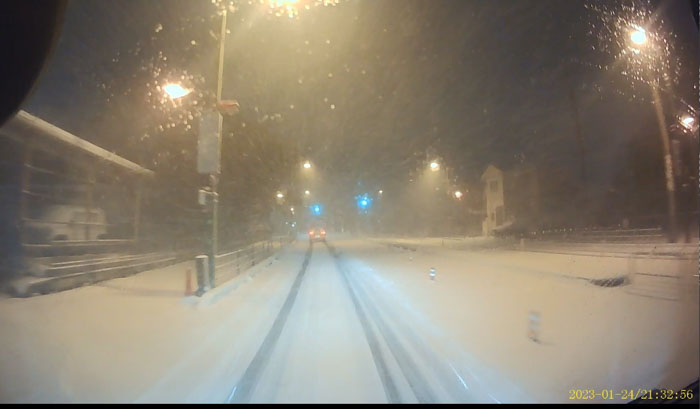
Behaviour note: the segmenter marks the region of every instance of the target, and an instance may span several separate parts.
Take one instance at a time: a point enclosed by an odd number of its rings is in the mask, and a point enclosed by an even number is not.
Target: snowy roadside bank
[[[109,280],[93,285],[32,298],[0,298],[0,324],[3,328],[3,347],[0,352],[0,402],[223,402],[233,381],[226,373],[236,360],[245,360],[254,350],[268,323],[277,314],[281,301],[276,298],[290,282],[289,266],[298,265],[299,259],[295,252],[281,252],[277,261],[260,263],[239,276],[252,279],[242,286],[230,286],[226,283],[203,298],[201,307],[184,302],[185,274],[187,269],[194,271],[194,261],[188,261],[122,278]]]
[[[693,262],[673,260],[636,260],[635,270],[685,278],[662,287],[659,280],[645,287],[635,281],[626,286],[606,288],[548,273],[555,267],[573,268],[591,257],[570,256],[516,252],[410,251],[399,249],[386,252],[369,243],[337,242],[337,247],[350,258],[365,279],[384,289],[386,303],[412,311],[415,323],[434,330],[424,331],[452,346],[455,362],[466,363],[457,370],[472,371],[474,377],[483,379],[490,370],[502,373],[521,390],[540,402],[568,402],[570,389],[683,388],[698,377],[698,284],[692,275],[697,272],[697,259]],[[594,275],[627,267],[627,263],[609,257],[589,266]],[[539,317],[539,343],[528,337],[529,316],[534,313]],[[508,391],[502,390],[502,401],[517,401]],[[435,280],[431,280],[428,273],[432,266],[437,272]]]
[[[626,257],[669,259],[692,259],[698,257],[699,244],[697,241],[689,243],[668,243],[664,242],[648,243],[583,243],[560,241],[551,241],[526,239],[520,240],[506,238],[502,239],[491,237],[473,237],[469,238],[453,237],[418,238],[402,237],[373,237],[372,239],[378,242],[409,250],[424,249],[447,249],[469,251],[503,251],[508,250],[526,252],[543,252],[557,254],[584,255],[599,257],[611,257],[628,258]]]

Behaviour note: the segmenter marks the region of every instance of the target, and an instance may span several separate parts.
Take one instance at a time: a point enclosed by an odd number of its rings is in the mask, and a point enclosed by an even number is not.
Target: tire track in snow
[[[313,246],[310,244],[307,250],[304,261],[301,267],[285,301],[273,324],[253,359],[246,369],[238,383],[233,388],[227,399],[226,403],[248,403],[256,386],[258,381],[264,370],[275,347],[293,306],[311,258]]]
[[[361,299],[395,359],[400,369],[419,403],[432,403],[437,401],[435,394],[427,381],[423,376],[415,362],[400,342],[397,336],[385,322],[369,298],[364,292],[353,280],[337,254],[334,247],[326,243],[335,261],[337,268],[346,284],[363,326],[380,376],[382,380],[387,398],[391,403],[398,402],[399,396],[394,382],[386,366],[386,362],[378,347],[376,338],[366,322],[366,318],[359,300]]]
[[[456,402],[467,403],[474,403],[474,398],[470,392],[470,388],[464,379],[452,364],[444,360],[434,352],[434,346],[430,346],[423,337],[416,334],[403,319],[397,315],[397,313],[387,306],[387,303],[375,292],[373,298],[378,308],[384,315],[388,321],[394,324],[403,337],[416,353],[427,369],[432,371],[431,379],[437,379],[439,384]],[[368,296],[372,296],[372,286],[358,276],[355,280],[358,286],[364,289]],[[496,403],[500,403],[497,399],[490,395],[487,396]]]
[[[401,403],[400,397],[395,383],[388,369],[386,362],[380,348],[379,342],[376,335],[371,327],[368,319],[345,273],[341,269],[338,265],[344,285],[348,291],[369,346],[377,370],[388,402],[391,403]],[[332,246],[327,244],[328,249],[333,257],[336,264],[339,262]]]
[[[364,290],[384,317],[398,332],[407,347],[414,355],[425,375],[436,389],[445,392],[457,403],[503,403],[489,391],[487,387],[500,394],[503,389],[518,398],[509,400],[516,402],[535,402],[532,397],[522,392],[521,388],[503,374],[484,366],[483,362],[475,361],[474,357],[463,352],[460,346],[448,338],[427,335],[422,331],[415,332],[415,329],[421,330],[428,329],[425,323],[408,322],[405,317],[418,313],[399,298],[386,297],[380,289],[383,285],[374,279],[378,275],[357,274],[365,270],[354,265],[358,261],[346,260],[343,264],[357,286]],[[397,309],[391,307],[397,304],[404,307]],[[428,330],[428,334],[435,332]]]

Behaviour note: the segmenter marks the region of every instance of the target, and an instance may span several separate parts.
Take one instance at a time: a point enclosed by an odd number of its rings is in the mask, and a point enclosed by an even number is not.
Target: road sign
[[[240,107],[239,103],[235,100],[222,100],[217,103],[217,108],[220,113],[227,115],[232,115],[238,113]]]
[[[201,115],[199,126],[198,153],[197,169],[200,174],[216,174],[220,173],[220,155],[221,141],[222,117],[219,112],[206,112]]]
[[[210,190],[210,188],[199,189],[198,199],[198,203],[207,211],[212,211],[214,201],[218,197],[218,193],[215,193]]]

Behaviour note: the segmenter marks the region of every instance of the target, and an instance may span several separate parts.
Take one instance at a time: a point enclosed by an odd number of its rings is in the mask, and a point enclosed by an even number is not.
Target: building
[[[529,167],[506,168],[505,170],[492,164],[488,166],[481,177],[483,189],[483,199],[485,211],[484,218],[482,222],[482,235],[492,235],[509,232],[522,232],[529,231],[537,225],[539,218],[539,185],[536,169]]]
[[[154,176],[153,172],[36,117],[24,111],[20,111],[0,128],[0,183],[3,193],[0,197],[0,207],[5,217],[0,222],[0,281],[27,273],[26,265],[34,265],[36,260],[50,261],[51,257],[80,256],[85,254],[112,253],[131,251],[141,245],[141,211],[144,183],[150,183]]]

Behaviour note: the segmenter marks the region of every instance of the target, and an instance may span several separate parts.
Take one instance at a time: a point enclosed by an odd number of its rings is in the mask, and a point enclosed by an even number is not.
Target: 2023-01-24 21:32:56
[[[666,389],[624,389],[620,390],[606,389],[599,390],[591,389],[571,389],[569,392],[569,400],[620,400],[624,401],[633,400],[638,400],[642,401],[649,400],[688,400],[693,398],[694,394],[692,389],[682,389],[678,390]]]

